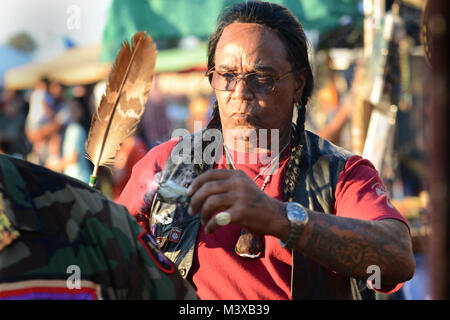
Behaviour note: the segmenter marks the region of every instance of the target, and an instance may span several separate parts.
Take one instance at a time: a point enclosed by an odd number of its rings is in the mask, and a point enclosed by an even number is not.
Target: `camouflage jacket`
[[[162,254],[151,236],[142,229],[124,207],[106,199],[101,193],[79,181],[30,163],[0,154],[0,299],[172,299],[195,298],[195,293],[189,284],[181,278],[173,263]]]

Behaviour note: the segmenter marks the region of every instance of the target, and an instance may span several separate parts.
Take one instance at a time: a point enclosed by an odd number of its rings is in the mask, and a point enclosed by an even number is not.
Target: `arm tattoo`
[[[301,251],[326,267],[343,275],[356,277],[364,280],[368,275],[366,272],[368,266],[372,265],[376,265],[380,267],[383,280],[388,284],[396,278],[395,271],[402,268],[409,263],[405,258],[408,252],[404,252],[404,248],[401,244],[402,231],[399,227],[399,232],[391,232],[396,228],[386,228],[384,224],[379,221],[367,221],[347,218],[343,218],[319,213],[312,213],[313,218],[310,227],[309,236]]]

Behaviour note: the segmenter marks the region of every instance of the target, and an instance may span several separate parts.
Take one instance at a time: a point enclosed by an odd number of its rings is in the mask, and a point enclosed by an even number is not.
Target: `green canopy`
[[[122,41],[131,39],[135,32],[142,30],[147,31],[154,40],[172,39],[192,35],[204,40],[213,32],[216,25],[217,18],[224,8],[229,7],[245,0],[133,0],[129,1],[119,0],[112,0],[103,36],[102,61],[113,61]],[[286,6],[297,16],[307,30],[315,29],[321,33],[329,31],[341,25],[344,16],[350,17],[352,21],[362,28],[363,15],[359,10],[360,0],[272,0],[272,2]],[[184,58],[193,60],[198,59],[198,55],[193,59],[192,55]],[[204,57],[206,62],[206,49]]]
[[[206,68],[207,52],[207,42],[203,42],[193,48],[183,49],[179,48],[162,50],[158,53],[156,64],[156,72],[174,72],[201,67]]]

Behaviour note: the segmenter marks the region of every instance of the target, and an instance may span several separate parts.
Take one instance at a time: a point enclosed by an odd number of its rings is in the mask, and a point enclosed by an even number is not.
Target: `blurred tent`
[[[99,81],[107,77],[111,68],[111,64],[102,62],[100,60],[101,44],[96,44],[91,46],[71,48],[63,54],[51,60],[40,62],[35,62],[16,68],[9,70],[5,75],[5,87],[12,89],[25,89],[32,88],[37,81],[44,76],[52,80],[58,81],[65,85],[69,86],[79,84],[86,84]]]
[[[51,60],[39,62],[34,62],[8,70],[5,75],[5,86],[10,89],[19,90],[32,88],[37,81],[44,76],[52,80],[58,81],[67,86],[94,83],[108,78],[112,63],[100,61],[101,44],[96,44],[91,46],[71,48],[63,54]],[[202,43],[195,47],[187,49],[173,49],[163,50],[158,53],[156,68],[156,72],[175,72],[181,70],[198,70],[206,58],[206,44]],[[13,60],[13,59],[6,58],[1,60],[2,63]],[[0,49],[0,58],[4,52]]]
[[[113,61],[122,41],[131,38],[134,33],[140,30],[148,31],[154,40],[174,39],[192,35],[204,40],[212,33],[216,25],[217,18],[224,8],[229,7],[245,0],[216,0],[212,1],[198,0],[138,0],[132,1],[112,0],[103,36],[103,48],[101,57],[102,61]],[[317,30],[320,34],[324,34],[341,26],[351,24],[357,29],[362,30],[363,23],[362,0],[342,0],[338,1],[332,0],[272,0],[272,2],[286,6],[297,16],[306,30]],[[181,55],[181,59],[189,59]],[[204,58],[206,62],[206,52]],[[179,61],[175,63],[183,63]]]
[[[169,72],[186,71],[194,69],[198,69],[206,72],[207,42],[203,42],[191,48],[178,48],[162,50],[159,50],[156,65],[156,72]]]
[[[29,63],[32,59],[30,55],[20,50],[4,45],[0,45],[0,87],[4,87],[4,80],[5,72],[12,68],[25,64]]]

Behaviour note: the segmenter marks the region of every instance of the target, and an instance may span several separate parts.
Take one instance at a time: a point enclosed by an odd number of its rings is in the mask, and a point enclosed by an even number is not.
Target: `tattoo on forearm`
[[[331,221],[325,217],[321,217],[312,224],[311,234],[303,250],[303,252],[328,268],[347,276],[354,276],[359,278],[367,276],[366,270],[369,265],[378,265],[383,270],[394,269],[390,267],[393,262],[400,264],[395,267],[400,267],[405,262],[401,260],[401,255],[392,254],[400,251],[396,247],[397,240],[394,238],[399,235],[393,234],[380,236],[379,226],[375,226],[376,222],[365,221],[361,221],[353,219],[343,219]]]

